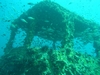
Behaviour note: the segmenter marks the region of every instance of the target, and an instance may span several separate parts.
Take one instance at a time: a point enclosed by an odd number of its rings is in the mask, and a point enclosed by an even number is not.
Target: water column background
[[[17,1],[13,0],[1,0],[0,3],[0,57],[3,53],[3,50],[9,38],[10,34],[9,26],[12,24],[10,23],[14,21],[13,20],[19,17],[22,13],[26,11],[33,6],[38,2],[43,1],[41,0],[15,0]],[[100,11],[99,12],[100,5],[100,1],[98,0],[83,0],[85,1],[81,0],[62,0],[64,1],[60,0],[51,0],[56,2],[58,3],[62,6],[71,11],[74,12],[79,15],[84,17],[85,18],[89,20],[94,21],[99,24],[100,24],[100,13],[99,15]],[[80,40],[79,38],[75,38],[73,42],[75,43],[74,48],[78,49],[79,51],[83,53],[86,52],[89,54],[94,55],[96,54],[94,53],[93,53],[95,49],[94,50],[93,45],[92,43],[88,43],[84,45],[85,44],[81,41]],[[20,38],[20,36],[17,36],[17,38]],[[18,43],[18,40],[17,41]]]

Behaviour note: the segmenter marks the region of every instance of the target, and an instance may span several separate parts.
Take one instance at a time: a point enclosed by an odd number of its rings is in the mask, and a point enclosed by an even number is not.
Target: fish
[[[48,23],[50,21],[48,20],[43,21]]]
[[[11,25],[12,28],[16,28],[18,26],[14,24],[11,24]]]
[[[16,12],[16,9],[12,6],[13,11]]]
[[[5,20],[5,22],[10,22],[10,20]]]
[[[34,5],[34,3],[28,2],[30,3],[26,3],[29,5]]]
[[[22,17],[21,21],[25,23],[29,23],[24,19]]]
[[[33,20],[36,18],[30,17],[28,17],[28,19]]]

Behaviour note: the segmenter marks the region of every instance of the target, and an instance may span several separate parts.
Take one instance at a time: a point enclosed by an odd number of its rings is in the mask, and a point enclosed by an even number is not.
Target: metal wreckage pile
[[[59,5],[53,2],[49,1],[40,1],[42,2],[38,3],[27,11],[28,12],[23,13],[20,17],[13,22],[10,28],[11,29],[11,33],[10,38],[4,50],[5,54],[1,57],[0,62],[0,75],[99,75],[100,73],[100,50],[100,34],[95,34],[99,32],[100,32],[99,29],[100,29],[99,25],[90,21],[86,20],[83,18],[65,9]],[[77,37],[81,37],[83,40],[90,41],[94,41],[94,46],[96,49],[97,57],[93,57],[87,54],[82,54],[75,51],[73,47],[73,39]],[[53,43],[53,49],[51,49],[46,46],[44,46],[40,48],[37,47],[31,48],[30,47],[33,37],[36,36],[36,35],[45,39],[52,40],[54,43],[58,40],[62,40],[61,45],[62,43],[60,50],[54,50],[55,45]],[[13,41],[15,38],[16,33],[20,27],[25,33],[26,31],[26,37],[25,37],[23,46],[14,48],[12,47],[13,43]]]

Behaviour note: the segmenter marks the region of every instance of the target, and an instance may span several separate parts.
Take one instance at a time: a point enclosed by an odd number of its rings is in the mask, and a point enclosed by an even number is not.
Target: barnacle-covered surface
[[[36,4],[36,5],[31,8],[26,12],[25,12],[18,18],[13,22],[10,28],[11,30],[11,35],[9,40],[4,51],[5,51],[5,54],[1,57],[0,62],[0,75],[99,75],[100,73],[100,65],[99,67],[100,61],[100,54],[99,50],[100,45],[98,41],[100,41],[99,36],[100,38],[100,35],[99,34],[95,34],[95,32],[99,33],[99,25],[85,19],[65,9],[59,5],[55,3],[48,0],[47,0]],[[81,39],[86,41],[86,42],[90,41],[94,41],[94,47],[96,48],[97,56],[98,58],[90,56],[91,55],[86,54],[82,54],[78,52],[74,51],[73,44],[73,39],[79,37],[81,37]],[[60,48],[60,50],[55,50],[55,48],[48,48],[48,46],[38,47],[31,48],[31,43],[34,36],[38,36],[43,38],[46,39],[51,40],[54,42],[58,41],[60,40],[62,45]],[[19,28],[26,32],[26,36],[24,40],[24,45],[20,47],[13,48],[13,41],[17,32]]]

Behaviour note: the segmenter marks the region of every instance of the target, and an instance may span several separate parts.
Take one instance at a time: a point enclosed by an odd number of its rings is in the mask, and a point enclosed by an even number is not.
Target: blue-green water
[[[99,7],[100,9],[99,0],[93,1],[95,0],[62,0],[32,0],[16,0],[18,1],[13,0],[7,1],[9,0],[4,0],[0,1],[0,31],[0,75],[99,75],[100,73],[100,24],[99,19],[100,21]]]

